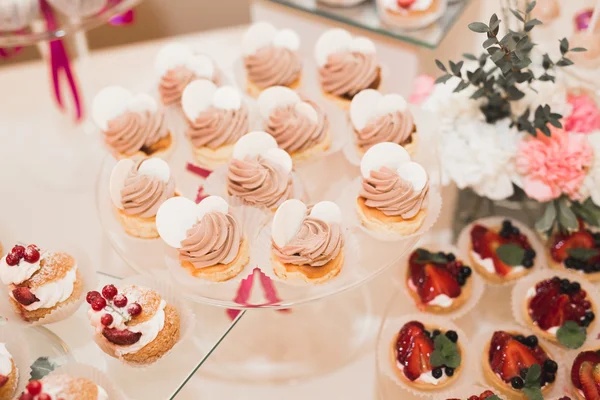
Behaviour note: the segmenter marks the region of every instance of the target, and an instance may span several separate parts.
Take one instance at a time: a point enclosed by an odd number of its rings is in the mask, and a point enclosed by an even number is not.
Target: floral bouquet
[[[567,38],[560,41],[560,59],[554,60],[547,54],[536,54],[529,33],[543,22],[531,17],[536,1],[528,2],[525,10],[505,10],[505,19],[509,11],[517,19],[520,30],[507,29],[503,37],[498,36],[501,22],[495,13],[488,23],[476,22],[468,25],[472,31],[486,35],[482,55],[464,54],[464,61],[446,63],[436,60],[437,66],[444,74],[436,80],[423,76],[418,78],[416,90],[411,100],[434,113],[440,122],[439,146],[444,183],[454,182],[460,189],[471,188],[477,195],[496,201],[511,198],[517,191],[524,192],[527,197],[545,205],[543,217],[535,224],[539,231],[550,234],[555,228],[565,232],[578,230],[578,219],[594,226],[600,226],[600,110],[592,96],[567,88],[559,69],[574,64],[568,57],[571,53],[587,51],[582,48],[570,48]]]

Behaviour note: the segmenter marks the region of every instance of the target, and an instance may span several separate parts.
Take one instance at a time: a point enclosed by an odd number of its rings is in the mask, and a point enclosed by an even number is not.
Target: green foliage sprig
[[[535,81],[555,81],[553,71],[555,67],[564,67],[574,64],[567,56],[570,52],[582,52],[584,48],[570,48],[567,38],[560,40],[559,46],[561,58],[555,61],[547,54],[543,54],[542,67],[544,72],[536,76],[530,67],[532,63],[531,52],[535,46],[530,37],[530,32],[537,26],[543,23],[539,20],[531,17],[531,13],[536,5],[536,1],[527,2],[525,11],[511,9],[510,11],[521,24],[519,31],[509,30],[503,37],[499,38],[500,25],[501,21],[496,14],[492,15],[488,23],[474,22],[468,26],[471,31],[486,34],[486,39],[482,44],[484,51],[478,56],[469,53],[462,55],[465,59],[478,62],[478,68],[474,71],[463,71],[464,61],[455,62],[449,61],[447,65],[436,59],[436,65],[444,74],[437,79],[435,83],[445,83],[453,77],[459,78],[459,82],[453,92],[459,92],[469,87],[473,88],[472,99],[486,99],[480,109],[490,124],[505,118],[510,118],[514,126],[535,136],[538,130],[547,136],[551,133],[549,125],[560,128],[562,115],[552,112],[549,105],[539,105],[533,112],[529,107],[520,115],[513,115],[510,105],[510,101],[518,101],[525,97],[522,83],[530,84]],[[490,60],[494,65],[487,69]],[[529,90],[535,90],[530,85]]]

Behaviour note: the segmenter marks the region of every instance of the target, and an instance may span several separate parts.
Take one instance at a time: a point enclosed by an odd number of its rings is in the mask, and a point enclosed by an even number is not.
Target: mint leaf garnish
[[[524,258],[525,252],[524,248],[512,243],[507,243],[499,246],[496,250],[497,255],[503,263],[509,266],[518,266],[522,264]]]
[[[581,347],[584,343],[586,339],[586,329],[580,326],[573,321],[566,321],[558,330],[556,335],[559,342],[564,346],[570,349],[576,349]]]
[[[31,371],[30,376],[30,380],[40,380],[54,370],[58,365],[51,360],[47,357],[40,357],[34,361],[30,368]]]
[[[486,398],[486,400],[501,400],[498,396],[494,394],[495,395],[492,395]]]
[[[543,400],[543,396],[541,390],[540,377],[541,379],[541,366],[538,364],[533,364],[527,371],[524,381],[524,386],[522,390],[529,400]]]
[[[448,263],[449,261],[446,256],[439,253],[434,253],[422,248],[416,250],[418,257],[415,261],[416,263],[423,264],[431,263],[444,264]]]
[[[446,366],[452,368],[458,368],[461,363],[461,356],[458,351],[458,346],[447,338],[444,334],[439,334],[434,340],[434,350],[430,357],[430,364],[434,367]]]
[[[587,261],[593,257],[597,256],[599,253],[599,251],[595,249],[583,248],[572,248],[567,251],[569,256],[582,261]]]

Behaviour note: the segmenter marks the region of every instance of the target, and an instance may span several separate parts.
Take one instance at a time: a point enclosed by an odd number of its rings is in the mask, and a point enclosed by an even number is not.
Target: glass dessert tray
[[[344,23],[357,28],[366,30],[395,39],[432,49],[437,47],[469,4],[470,0],[449,1],[446,12],[435,22],[431,25],[422,29],[414,30],[408,30],[387,25],[381,21],[374,0],[368,0],[351,7],[340,7],[330,6],[320,3],[316,0],[264,0],[266,1],[319,16],[338,22]]]

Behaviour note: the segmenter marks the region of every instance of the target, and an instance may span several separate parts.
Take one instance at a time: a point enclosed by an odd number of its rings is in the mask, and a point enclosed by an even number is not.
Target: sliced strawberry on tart
[[[433,326],[428,327],[417,321],[410,321],[405,324],[394,338],[391,347],[391,362],[397,376],[407,384],[417,390],[435,390],[449,386],[459,375],[461,371],[462,352],[459,342],[457,331],[449,330],[445,332]]]
[[[592,330],[595,319],[595,302],[587,292],[581,286],[579,282],[558,276],[540,281],[528,290],[523,303],[524,311],[523,315],[527,316],[526,320],[534,331],[544,338],[568,348],[578,348],[584,343],[588,331]]]
[[[464,304],[471,294],[472,288],[471,268],[465,265],[452,253],[437,252],[433,253],[423,248],[419,248],[413,252],[409,258],[406,281],[408,292],[415,302],[418,308],[423,311],[442,314],[450,312],[459,308]]]
[[[600,233],[595,233],[586,228],[583,222],[579,221],[579,230],[571,233],[566,233],[558,232],[551,237],[549,241],[549,263],[553,268],[562,269],[567,269],[581,273],[590,281],[595,281],[600,280]]]
[[[471,228],[469,233],[470,239],[469,253],[473,265],[479,274],[492,283],[502,283],[517,279],[529,273],[534,265],[537,252],[533,249],[530,239],[516,226],[507,219],[502,222],[501,226],[488,226],[483,223],[475,223]]]
[[[558,366],[547,351],[540,343],[535,335],[525,336],[515,332],[495,331],[483,354],[483,371],[486,381],[511,399],[528,399],[524,389],[539,391],[540,395],[549,392],[556,379]]]
[[[572,364],[570,374],[570,379],[574,389],[574,394],[581,400],[596,400],[600,399],[600,350],[590,350],[579,353]]]
[[[490,390],[485,390],[478,395],[476,394],[468,397],[466,400],[497,400],[501,399],[492,391]],[[462,399],[456,398],[453,398],[449,399],[446,400],[464,400]]]

